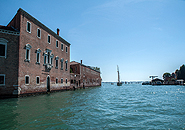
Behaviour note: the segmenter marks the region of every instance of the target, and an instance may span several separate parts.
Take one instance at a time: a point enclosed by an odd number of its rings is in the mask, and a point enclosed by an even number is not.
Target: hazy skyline
[[[161,79],[163,72],[173,72],[185,63],[185,0],[100,0],[87,1],[81,0],[70,0],[66,1],[62,0],[53,0],[55,1],[47,0],[39,0],[25,1],[21,0],[17,1],[13,0],[8,0],[4,1],[1,1],[0,10],[0,25],[7,25],[14,16],[19,8],[23,9],[49,28],[55,32],[58,27],[60,30],[60,36],[66,40],[71,44],[71,61],[75,61],[80,62],[81,59],[85,65],[96,66],[101,68],[102,81],[117,81],[117,65],[119,65],[120,72],[122,81],[149,80],[149,75],[157,75]]]

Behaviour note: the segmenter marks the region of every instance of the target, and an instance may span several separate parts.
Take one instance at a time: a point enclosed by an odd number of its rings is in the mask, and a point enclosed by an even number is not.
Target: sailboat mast
[[[117,66],[118,78],[118,82],[120,82],[120,81],[119,68],[117,64]]]

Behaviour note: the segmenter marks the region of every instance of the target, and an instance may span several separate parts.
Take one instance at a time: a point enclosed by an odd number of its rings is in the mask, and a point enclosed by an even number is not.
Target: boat
[[[122,82],[120,82],[120,81],[119,68],[117,64],[117,66],[118,78],[117,86],[122,86]]]

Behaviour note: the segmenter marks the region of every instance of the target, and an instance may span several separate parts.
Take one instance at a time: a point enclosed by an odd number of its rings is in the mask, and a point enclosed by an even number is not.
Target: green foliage
[[[180,70],[176,70],[177,79],[183,79],[185,82],[185,65],[182,65],[180,68]]]
[[[171,77],[171,74],[167,72],[163,74],[163,79],[168,78],[166,77]]]
[[[70,67],[70,73],[73,73],[72,69]]]

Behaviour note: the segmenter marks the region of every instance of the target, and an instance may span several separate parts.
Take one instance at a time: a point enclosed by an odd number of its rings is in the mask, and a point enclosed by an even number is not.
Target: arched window
[[[25,56],[25,60],[26,62],[30,62],[30,54],[31,48],[32,48],[30,44],[26,44],[25,48],[26,50]]]
[[[66,72],[68,68],[68,66],[67,68],[68,64],[68,61],[67,60],[65,61],[66,67]]]
[[[7,45],[8,41],[6,39],[0,38],[0,57],[5,57],[6,59],[7,55]]]
[[[63,63],[64,59],[63,58],[59,61],[61,61],[61,70],[63,70]]]
[[[55,68],[58,69],[58,61],[59,57],[57,56],[56,55],[55,60],[56,64],[55,62],[56,66]]]
[[[36,64],[40,64],[40,54],[41,50],[38,48],[36,51]]]

